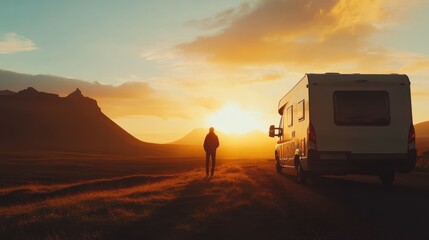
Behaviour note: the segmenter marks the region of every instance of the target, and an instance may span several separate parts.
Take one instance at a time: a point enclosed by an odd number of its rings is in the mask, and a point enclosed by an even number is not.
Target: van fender
[[[282,167],[280,163],[280,161],[277,150],[275,152],[275,161],[276,171],[277,173],[281,173],[282,171]]]
[[[276,166],[280,166],[280,158],[278,154],[277,149],[275,152],[275,158]]]

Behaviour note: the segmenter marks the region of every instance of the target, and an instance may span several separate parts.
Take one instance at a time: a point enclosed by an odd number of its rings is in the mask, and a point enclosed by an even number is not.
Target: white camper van
[[[317,175],[346,174],[371,174],[380,176],[381,182],[385,185],[392,185],[396,172],[411,172],[414,168],[416,159],[415,134],[412,119],[410,88],[410,81],[406,75],[390,74],[349,74],[327,73],[325,74],[307,74],[279,101],[278,112],[281,117],[278,127],[270,126],[269,137],[279,137],[275,150],[276,168],[277,172],[281,172],[283,168],[295,168],[299,182],[304,181],[306,176],[313,174]]]

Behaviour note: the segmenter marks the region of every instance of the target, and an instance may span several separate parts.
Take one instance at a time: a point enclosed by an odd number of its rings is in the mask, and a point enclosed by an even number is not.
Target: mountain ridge
[[[424,121],[426,122],[421,122],[417,124],[415,124],[416,140],[416,145],[417,151],[421,154],[423,154],[425,152],[429,152],[429,121]]]
[[[6,91],[0,91],[0,102],[0,152],[10,152],[55,151],[112,154],[133,154],[149,156],[180,157],[200,157],[205,155],[201,145],[208,130],[200,128],[176,141],[169,144],[155,144],[141,141],[124,130],[103,113],[98,105],[96,100],[85,96],[79,88],[64,97],[60,97],[58,94],[41,92],[32,87],[28,87],[18,92]],[[271,157],[275,141],[263,133],[255,131],[244,135],[219,133],[221,144],[219,157]]]
[[[79,88],[64,97],[60,97],[58,94],[41,92],[30,86],[25,89],[17,92],[6,90],[0,90],[0,151],[25,151],[36,150],[102,153],[125,153],[148,154],[152,156],[203,156],[202,144],[209,129],[203,128],[195,128],[181,138],[168,144],[155,144],[141,141],[123,129],[103,113],[96,100],[85,96]],[[268,137],[266,133],[256,130],[243,134],[230,134],[216,131],[220,140],[219,157],[255,157],[272,158],[274,149],[277,139]],[[429,150],[429,120],[415,125],[417,139],[416,143],[419,154]]]
[[[120,152],[135,151],[145,144],[121,128],[103,113],[94,99],[83,96],[82,92],[78,89],[65,97],[61,97],[57,94],[40,92],[30,87],[13,94],[0,95],[0,111],[3,115],[0,119],[0,147],[3,151],[20,150],[37,150],[41,149],[52,150],[86,152]]]

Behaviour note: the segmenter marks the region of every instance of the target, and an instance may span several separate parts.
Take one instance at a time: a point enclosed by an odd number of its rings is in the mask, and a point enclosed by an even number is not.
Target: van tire
[[[393,171],[389,171],[391,172],[384,172],[379,175],[380,180],[385,187],[390,187],[393,183],[395,176],[395,172]]]
[[[280,174],[282,173],[282,165],[281,167],[280,162],[277,156],[276,157],[276,164],[275,162],[276,168],[276,172]]]
[[[276,158],[276,172],[278,173],[282,173],[282,165],[280,165],[280,160],[278,155],[277,154],[277,150],[274,154],[274,155]]]

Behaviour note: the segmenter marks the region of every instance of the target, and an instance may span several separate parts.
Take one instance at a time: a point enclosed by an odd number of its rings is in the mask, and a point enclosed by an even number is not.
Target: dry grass
[[[87,180],[85,175],[73,182],[69,178],[63,183],[49,182],[44,184],[34,183],[18,185],[14,182],[0,189],[0,239],[80,239],[115,238],[159,238],[182,237],[191,236],[210,228],[217,217],[224,217],[234,210],[264,202],[270,197],[269,193],[262,191],[255,181],[245,174],[241,165],[235,164],[220,164],[214,177],[207,178],[203,175],[205,171],[201,168],[174,173],[175,168],[170,168],[171,172],[163,174],[135,174],[118,177],[104,178]]]
[[[398,174],[395,186],[389,190],[382,188],[376,176],[355,176],[316,178],[304,185],[296,183],[295,177],[289,174],[275,174],[274,161],[250,159],[219,159],[215,176],[211,178],[205,177],[204,160],[183,158],[169,159],[123,159],[106,156],[55,156],[41,158],[27,157],[0,158],[0,239],[294,239],[426,239],[428,207],[428,174],[423,172],[412,174]]]
[[[425,172],[429,171],[429,157],[425,156],[426,157],[421,156],[419,157],[418,158],[416,162],[416,170],[419,171],[427,171]]]

